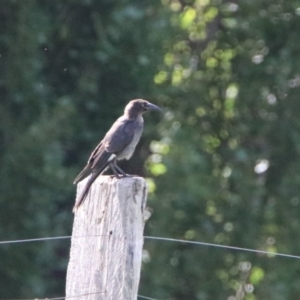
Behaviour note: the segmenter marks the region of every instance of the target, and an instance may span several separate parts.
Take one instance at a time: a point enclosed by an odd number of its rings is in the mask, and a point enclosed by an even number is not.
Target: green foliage
[[[71,209],[75,194],[73,179],[85,162],[88,154],[98,142],[129,99],[142,97],[164,107],[164,119],[159,123],[148,118],[144,137],[133,159],[123,165],[128,172],[144,175],[144,161],[149,191],[149,205],[155,211],[146,225],[146,235],[163,236],[294,254],[298,254],[300,163],[298,156],[300,147],[299,92],[299,43],[300,15],[298,2],[292,0],[271,2],[258,0],[233,2],[213,0],[112,1],[100,0],[77,0],[57,1],[31,0],[27,1],[3,1],[0,14],[0,166],[0,225],[1,240],[63,235],[70,235],[72,223]],[[293,260],[280,257],[200,246],[146,240],[140,294],[159,299],[181,300],[236,299],[299,299],[298,266]],[[41,298],[64,295],[65,274],[69,253],[69,242],[58,241],[0,246],[1,298]]]
[[[277,2],[272,4],[259,1],[242,1],[237,4],[208,1],[195,1],[187,3],[174,1],[164,1],[165,5],[173,12],[172,23],[179,34],[166,46],[164,64],[158,71],[154,81],[160,86],[160,99],[169,109],[161,129],[163,141],[167,141],[170,151],[157,162],[166,166],[166,174],[156,179],[156,189],[150,198],[155,215],[150,219],[147,229],[149,235],[166,236],[253,248],[274,252],[297,253],[300,244],[294,239],[299,225],[298,216],[298,168],[299,132],[297,92],[299,88],[299,57],[297,53],[299,45],[293,37],[299,28],[299,15],[296,1]],[[291,261],[269,255],[258,255],[191,246],[157,244],[152,241],[146,243],[151,262],[145,265],[145,289],[149,295],[153,285],[159,285],[153,297],[164,299],[226,299],[231,296],[235,299],[297,299],[300,290],[290,280],[299,271]],[[151,275],[160,273],[163,267],[165,277],[160,284]],[[161,253],[158,261],[157,252]]]

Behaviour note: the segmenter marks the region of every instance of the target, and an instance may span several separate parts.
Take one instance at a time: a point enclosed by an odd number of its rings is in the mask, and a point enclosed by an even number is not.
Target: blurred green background
[[[300,255],[300,162],[299,158],[300,146],[300,3],[295,0],[243,0],[239,1],[211,0],[140,0],[1,0],[0,25],[0,240],[70,235],[73,221],[72,209],[76,188],[71,182],[86,162],[88,156],[130,99],[144,98],[164,108],[164,115],[147,114],[144,135],[133,158],[121,165],[125,171],[147,177],[150,189],[148,204],[155,211],[145,227],[145,235],[177,238]],[[162,300],[255,300],[300,299],[300,261],[295,259],[200,246],[145,240],[145,257],[142,269],[139,294]],[[0,299],[63,297],[70,244],[69,239],[44,242],[0,245]]]

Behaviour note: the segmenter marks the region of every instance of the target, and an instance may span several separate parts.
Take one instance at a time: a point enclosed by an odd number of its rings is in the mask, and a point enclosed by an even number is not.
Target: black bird
[[[143,129],[143,125],[144,121],[142,115],[145,112],[149,110],[162,110],[157,106],[142,99],[137,99],[129,102],[125,108],[124,115],[117,119],[105,136],[92,153],[85,168],[81,171],[74,181],[74,184],[76,184],[87,176],[91,174],[89,179],[81,194],[75,204],[73,211],[74,213],[85,199],[89,191],[90,187],[97,177],[109,166],[112,170],[115,176],[119,178],[122,176],[130,176],[117,166],[116,161],[124,159],[130,159],[141,136]]]

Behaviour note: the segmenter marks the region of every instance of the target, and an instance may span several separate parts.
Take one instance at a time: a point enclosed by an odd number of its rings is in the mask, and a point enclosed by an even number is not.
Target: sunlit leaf
[[[196,17],[196,10],[194,8],[188,7],[183,13],[181,19],[181,27],[184,29],[188,28],[192,24]]]
[[[261,268],[257,267],[253,267],[251,270],[250,278],[250,282],[255,285],[259,284],[264,278],[265,276],[265,271]]]
[[[157,164],[152,164],[150,167],[150,172],[155,176],[157,176],[165,174],[167,171],[167,170],[166,166],[162,163],[155,163]]]

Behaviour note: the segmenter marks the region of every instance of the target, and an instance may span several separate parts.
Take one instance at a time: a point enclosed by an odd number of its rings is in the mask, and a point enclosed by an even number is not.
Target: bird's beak
[[[152,110],[161,112],[163,110],[161,108],[153,104],[148,102],[148,110]]]

